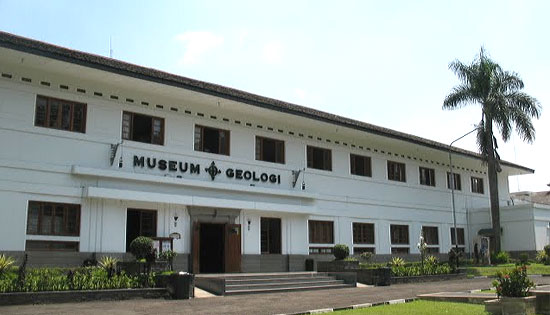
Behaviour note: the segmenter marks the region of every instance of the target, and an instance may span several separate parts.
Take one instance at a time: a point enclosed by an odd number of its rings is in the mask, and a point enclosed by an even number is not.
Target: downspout
[[[531,207],[533,223],[532,225],[533,227],[533,234],[534,238],[533,239],[534,245],[534,249],[535,253],[537,250],[537,246],[536,248],[537,243],[536,234],[536,228],[535,213],[534,209],[535,209],[534,205],[535,205],[534,203],[530,203]],[[548,234],[548,226],[546,229],[546,234]]]

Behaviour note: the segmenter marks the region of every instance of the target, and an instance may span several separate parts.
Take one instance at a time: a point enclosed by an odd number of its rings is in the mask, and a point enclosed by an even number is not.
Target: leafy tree
[[[539,118],[541,109],[540,105],[536,99],[521,91],[525,85],[518,74],[504,70],[486,54],[485,50],[481,48],[479,55],[471,64],[464,64],[457,60],[450,63],[449,67],[458,77],[461,83],[453,88],[451,92],[444,100],[443,109],[453,110],[469,104],[476,104],[481,106],[482,111],[481,120],[478,125],[477,136],[477,143],[481,154],[488,168],[489,188],[492,224],[495,240],[494,252],[501,252],[500,220],[497,173],[501,171],[499,160],[497,140],[495,136],[495,130],[497,128],[504,142],[508,141],[514,128],[523,140],[530,143],[534,140],[535,131],[531,118]]]

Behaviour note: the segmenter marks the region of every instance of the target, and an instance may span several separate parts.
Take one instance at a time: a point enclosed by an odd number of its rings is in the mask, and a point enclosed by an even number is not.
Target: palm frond
[[[460,108],[472,102],[476,102],[476,100],[473,96],[471,89],[466,85],[460,85],[453,88],[453,90],[445,99],[443,105],[443,109],[455,109]]]

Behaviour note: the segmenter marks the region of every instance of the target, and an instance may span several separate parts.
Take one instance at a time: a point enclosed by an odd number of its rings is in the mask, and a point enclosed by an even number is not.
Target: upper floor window
[[[370,157],[352,154],[350,154],[350,171],[352,175],[366,176],[371,177],[372,175],[371,164],[371,159]]]
[[[285,150],[284,141],[280,140],[256,136],[256,160],[284,164],[285,162]]]
[[[388,179],[391,180],[403,182],[406,182],[405,168],[405,164],[391,161],[387,162],[388,175]]]
[[[434,186],[435,188],[435,170],[430,168],[419,167],[420,184],[423,185],[430,186]]]
[[[331,171],[332,169],[331,150],[312,146],[307,146],[307,167],[317,169]]]
[[[123,112],[122,125],[122,139],[151,144],[163,145],[164,139],[164,119],[147,115],[130,112]]]
[[[455,190],[461,190],[461,178],[460,174],[455,173],[451,174],[450,172],[447,172],[447,180],[448,188],[451,189],[454,187]],[[452,174],[453,176],[453,177],[451,176]]]
[[[80,236],[80,205],[76,204],[70,204],[34,201],[30,201],[28,207],[27,230],[27,234],[32,235],[45,235],[68,236]]]
[[[76,132],[85,133],[86,117],[86,104],[38,95],[36,99],[35,122],[35,126],[71,131]]]
[[[324,221],[308,220],[309,232],[309,243],[326,244],[330,244],[334,243],[334,225],[333,221]]]
[[[229,130],[225,130],[209,127],[199,125],[195,125],[194,144],[194,150],[199,151],[218,154],[226,155],[230,155],[230,134]]]
[[[471,177],[471,191],[474,193],[484,194],[484,190],[483,179],[481,178],[475,177]]]

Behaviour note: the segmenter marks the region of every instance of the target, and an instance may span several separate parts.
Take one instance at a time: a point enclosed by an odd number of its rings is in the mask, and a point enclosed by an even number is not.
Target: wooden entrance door
[[[197,275],[200,271],[200,223],[198,222],[193,222],[192,233],[192,273]]]
[[[241,224],[226,224],[225,227],[225,272],[241,272]]]

